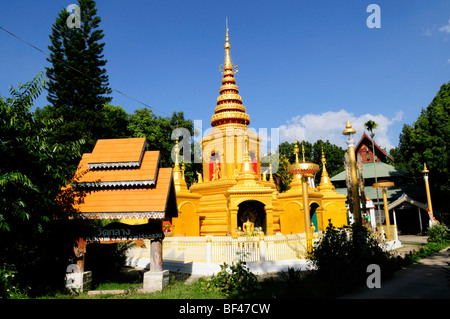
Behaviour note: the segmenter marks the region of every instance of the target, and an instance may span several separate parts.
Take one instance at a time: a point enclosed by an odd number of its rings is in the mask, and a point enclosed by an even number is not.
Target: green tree
[[[425,163],[430,171],[429,176],[429,180],[433,204],[433,208],[436,213],[442,213],[446,211],[446,198],[450,191],[450,138],[450,82],[443,84],[432,101],[427,108],[423,108],[416,121],[411,125],[405,124],[400,135],[399,147],[396,151],[396,166],[410,173],[411,175],[416,177],[415,183],[423,183],[422,179],[423,177],[422,171]]]
[[[146,137],[149,150],[159,150],[161,155],[161,165],[164,167],[173,167],[172,150],[175,143],[176,133],[172,134],[178,128],[183,128],[187,130],[191,137],[187,157],[191,161],[185,163],[186,168],[185,175],[188,186],[192,183],[195,175],[195,171],[201,171],[201,163],[194,163],[193,152],[193,138],[194,130],[192,121],[184,118],[184,112],[174,112],[171,117],[163,117],[155,115],[150,108],[141,108],[136,110],[130,117],[128,129],[132,137]],[[181,143],[182,136],[179,137]]]
[[[2,97],[0,104],[0,114],[2,122],[0,129],[1,142],[0,155],[2,159],[0,166],[0,217],[0,229],[12,231],[15,223],[19,221],[27,222],[37,230],[42,229],[42,222],[48,221],[50,216],[54,213],[55,199],[61,187],[68,183],[69,178],[72,173],[67,169],[63,163],[65,159],[79,159],[82,141],[63,144],[53,144],[49,142],[52,129],[62,121],[37,121],[30,111],[34,100],[41,93],[43,82],[42,76],[40,73],[35,79],[23,85],[19,85],[18,90],[10,88],[11,99]]]
[[[289,161],[285,155],[284,154],[280,154],[278,160],[278,168],[274,175],[273,173],[273,178],[275,182],[278,192],[283,192],[289,189],[289,185],[292,181],[293,178],[291,174],[289,174],[288,169],[289,165],[290,165]]]
[[[105,68],[106,62],[102,53],[105,44],[100,42],[104,36],[103,32],[99,27],[101,19],[97,14],[94,0],[78,0],[81,17],[81,27],[69,27],[67,21],[69,14],[65,9],[60,12],[53,25],[50,37],[51,43],[49,47],[50,53],[48,60],[52,65],[45,70],[48,80],[47,86],[48,92],[47,100],[51,103],[47,111],[47,116],[54,119],[63,118],[64,120],[54,132],[54,142],[75,141],[83,137],[86,142],[82,152],[91,152],[98,138],[105,138],[105,105],[112,100],[107,95],[111,93]]]
[[[130,116],[122,107],[118,105],[114,105],[106,104],[103,109],[105,117],[103,122],[104,138],[125,138],[130,136],[131,134],[128,127]]]
[[[72,242],[63,240],[67,233],[55,238],[48,231],[54,222],[51,222],[54,216],[58,216],[59,206],[55,199],[60,191],[61,187],[69,183],[69,179],[73,173],[65,164],[66,159],[79,160],[82,141],[55,144],[51,142],[52,129],[61,124],[61,120],[37,120],[31,111],[34,99],[39,95],[44,85],[41,73],[36,78],[25,84],[20,84],[17,90],[11,87],[10,92],[11,97],[0,97],[0,169],[0,264],[14,265],[18,272],[17,276],[20,282],[26,282],[30,286],[32,280],[44,279],[31,288],[44,287],[54,279],[60,281],[64,274],[60,273],[60,278],[53,278],[48,272],[54,271],[56,266],[61,266],[59,270],[64,272],[68,260],[61,260],[64,253],[55,246]],[[48,257],[57,251],[59,255],[48,262]],[[60,231],[64,228],[58,227],[54,229]],[[58,257],[62,265],[57,262]],[[41,276],[31,275],[37,273]]]
[[[322,165],[321,161],[322,157],[322,147],[326,160],[326,168],[329,176],[333,176],[343,171],[344,167],[343,163],[346,150],[328,141],[317,140],[312,146],[313,154],[312,158],[315,163],[319,164],[321,171],[322,169]],[[320,181],[321,172],[316,175],[316,184]]]
[[[320,165],[320,169],[322,169],[321,161],[322,155],[322,147],[326,158],[326,167],[329,175],[333,176],[344,170],[343,161],[345,150],[340,147],[333,144],[328,141],[318,140],[313,144],[304,140],[305,156],[305,160],[313,162]],[[279,154],[284,156],[288,162],[292,164],[295,162],[294,143],[284,142],[279,145]],[[299,161],[302,161],[302,151],[301,142],[298,142],[300,151],[299,156]],[[320,180],[321,173],[317,173],[315,179],[316,185]]]

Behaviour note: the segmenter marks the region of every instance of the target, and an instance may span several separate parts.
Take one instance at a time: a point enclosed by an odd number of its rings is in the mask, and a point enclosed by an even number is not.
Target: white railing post
[[[259,240],[260,240],[259,244],[260,248],[260,261],[263,262],[266,260],[266,248],[265,241],[263,236],[260,236]]]
[[[211,252],[212,240],[210,236],[207,236],[206,243],[206,262],[207,264],[211,264],[212,250]]]

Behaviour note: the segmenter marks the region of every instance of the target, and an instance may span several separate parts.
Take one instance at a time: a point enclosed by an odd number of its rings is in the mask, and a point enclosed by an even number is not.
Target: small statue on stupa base
[[[243,224],[243,228],[244,234],[252,234],[254,230],[254,223],[249,220],[249,218],[247,218],[247,221]]]

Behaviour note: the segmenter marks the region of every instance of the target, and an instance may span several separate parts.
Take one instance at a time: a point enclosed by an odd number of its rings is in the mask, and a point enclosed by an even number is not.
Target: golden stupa
[[[260,138],[248,128],[250,120],[236,84],[235,74],[237,67],[231,62],[228,26],[226,32],[222,85],[211,122],[212,131],[202,139],[202,172],[197,172],[197,181],[188,189],[184,177],[184,169],[176,157],[173,173],[178,209],[178,217],[172,219],[172,236],[239,235],[249,221],[256,230],[263,232],[267,235],[301,233],[306,232],[303,208],[303,194],[300,176],[295,175],[288,191],[282,193],[278,193],[269,165],[268,176],[261,174]],[[330,218],[336,227],[347,224],[347,209],[345,205],[345,196],[335,192],[325,169],[325,157],[323,156],[323,170],[321,182],[317,189],[307,186],[310,209],[311,219],[315,231],[325,230]],[[177,141],[174,150],[176,155],[180,153]]]

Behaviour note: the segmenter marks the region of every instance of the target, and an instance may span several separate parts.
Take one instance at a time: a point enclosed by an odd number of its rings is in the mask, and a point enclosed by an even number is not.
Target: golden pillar
[[[228,231],[228,234],[232,234],[232,236],[237,229],[238,227],[237,217],[238,219],[238,207],[239,206],[229,207]]]
[[[386,189],[394,186],[394,182],[384,180],[374,183],[373,186],[375,188],[382,188],[383,200],[385,214],[386,222],[386,226],[390,227],[390,222],[388,206]]]
[[[424,170],[421,172],[424,173],[424,178],[426,190],[427,199],[428,209],[431,215],[432,218],[433,216],[433,212],[431,198],[429,185],[428,176],[429,171],[426,166],[426,163],[424,163]]]
[[[373,186],[375,188],[382,188],[383,201],[385,214],[386,225],[386,229],[387,239],[390,240],[392,239],[392,232],[390,226],[390,222],[388,206],[386,189],[394,186],[394,183],[390,181],[384,180],[374,183]]]
[[[273,206],[269,205],[267,205],[266,207],[265,205],[266,221],[266,234],[268,235],[272,235],[273,233]]]
[[[304,213],[305,231],[306,235],[308,252],[312,247],[312,237],[310,215],[309,205],[308,184],[308,177],[314,174],[319,171],[319,165],[314,163],[305,161],[305,156],[304,145],[302,142],[302,147],[303,161],[299,163],[298,156],[299,149],[296,140],[294,148],[294,152],[296,156],[296,162],[288,167],[288,172],[291,174],[298,174],[301,176],[302,188],[303,203]]]
[[[357,169],[356,164],[355,144],[355,140],[353,140],[352,135],[356,133],[356,130],[352,128],[350,123],[348,120],[346,124],[346,128],[343,132],[343,135],[347,135],[348,137],[346,144],[347,144],[350,163],[351,179],[352,190],[353,202],[353,210],[354,222],[358,223],[362,223],[361,216],[360,203],[360,199],[358,185]]]

